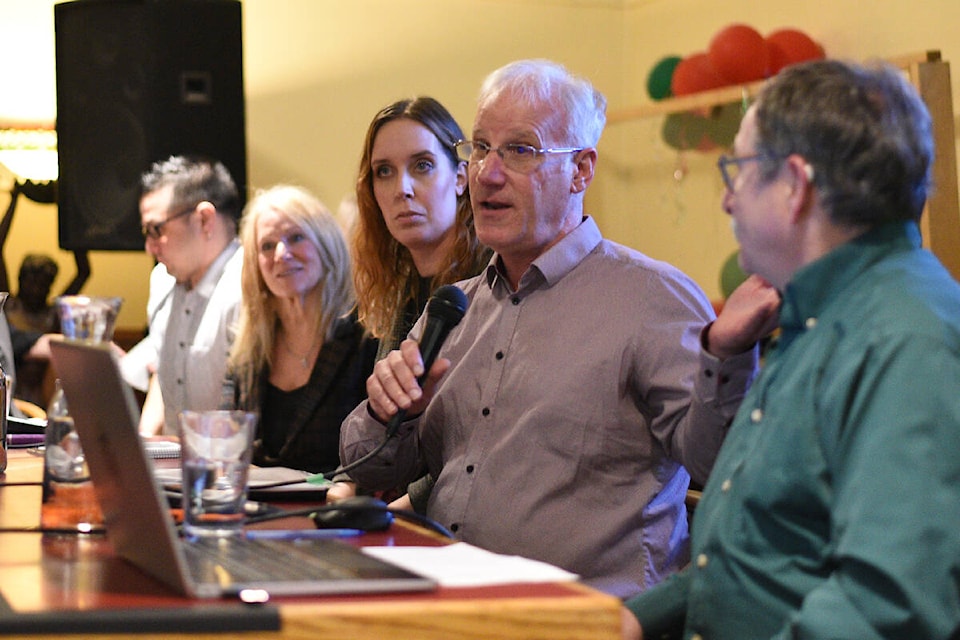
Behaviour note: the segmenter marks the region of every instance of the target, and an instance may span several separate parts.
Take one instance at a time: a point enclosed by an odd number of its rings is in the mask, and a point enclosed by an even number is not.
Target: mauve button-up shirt
[[[471,303],[466,314],[444,343],[440,355],[453,363],[424,413],[404,422],[396,438],[374,459],[350,472],[361,485],[373,488],[399,487],[414,479],[424,460],[436,480],[427,514],[453,531],[459,539],[493,551],[543,560],[579,574],[587,583],[624,598],[655,584],[689,559],[684,500],[690,473],[702,483],[711,468],[727,426],[756,371],[755,351],[720,362],[702,349],[699,336],[714,314],[700,287],[675,268],[603,239],[594,220],[586,216],[580,226],[534,261],[514,292],[498,269],[497,255],[484,273],[460,284]],[[373,417],[365,401],[345,420],[341,433],[341,460],[347,464],[372,450],[384,437],[384,426]]]

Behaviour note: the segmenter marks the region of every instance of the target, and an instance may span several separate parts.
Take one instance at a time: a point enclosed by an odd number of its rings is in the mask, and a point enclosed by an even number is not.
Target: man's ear
[[[814,169],[803,157],[797,154],[792,154],[785,160],[784,169],[790,190],[788,196],[791,211],[795,218],[809,210],[815,196]]]
[[[209,235],[213,227],[217,213],[215,206],[210,201],[203,201],[198,204],[196,209],[200,215],[201,223],[201,229],[204,233]]]
[[[573,175],[571,185],[571,193],[583,193],[593,180],[597,158],[597,152],[595,148],[589,147],[577,153],[575,157],[576,171]]]

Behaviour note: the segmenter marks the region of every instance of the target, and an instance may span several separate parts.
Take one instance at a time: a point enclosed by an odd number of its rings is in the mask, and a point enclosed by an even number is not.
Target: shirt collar
[[[558,242],[534,260],[520,280],[519,290],[534,286],[539,282],[545,282],[547,286],[553,286],[582,261],[602,240],[602,235],[594,219],[589,216],[584,216],[580,224]],[[487,284],[492,288],[497,280],[508,282],[502,267],[502,261],[499,255],[495,253],[488,264],[485,273]]]
[[[893,222],[880,225],[841,245],[820,258],[798,270],[784,291],[780,325],[785,328],[809,325],[811,319],[815,319],[857,278],[874,264],[889,254],[919,248],[921,244],[921,235],[915,222]]]
[[[240,242],[238,238],[234,238],[217,257],[204,274],[193,291],[198,294],[204,297],[209,297],[213,292],[229,260],[240,247]]]

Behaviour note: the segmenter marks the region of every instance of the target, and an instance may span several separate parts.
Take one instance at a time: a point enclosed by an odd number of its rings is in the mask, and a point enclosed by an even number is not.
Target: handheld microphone
[[[469,303],[463,291],[454,285],[445,285],[438,288],[427,302],[426,309],[427,319],[419,343],[420,350],[424,365],[424,373],[418,377],[418,383],[422,385],[439,352],[441,346],[451,330],[458,325],[465,313]],[[406,414],[405,410],[401,409],[388,421],[386,434],[388,439],[395,435]]]
[[[430,368],[434,362],[442,344],[451,330],[459,323],[466,311],[469,303],[463,291],[452,285],[446,285],[437,289],[426,305],[427,318],[419,343],[421,354],[424,364],[424,373],[418,377],[418,383],[422,385]],[[384,438],[373,450],[349,464],[343,465],[333,471],[319,475],[332,478],[347,473],[362,465],[380,453],[391,438],[395,436],[406,414],[406,410],[400,409],[388,421]]]

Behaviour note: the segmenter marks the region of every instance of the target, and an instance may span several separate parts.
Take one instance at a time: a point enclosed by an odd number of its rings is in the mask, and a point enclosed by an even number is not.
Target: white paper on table
[[[363,552],[435,580],[442,587],[457,587],[486,586],[522,583],[564,582],[577,580],[579,576],[549,564],[517,556],[503,555],[484,550],[467,543],[460,542],[448,545],[435,547],[408,546],[362,547]]]
[[[323,489],[323,486],[307,482],[307,478],[313,475],[307,472],[283,467],[259,467],[251,464],[248,476],[248,489],[266,492],[273,491],[279,492],[316,491]],[[179,488],[181,484],[181,468],[157,468],[153,471],[161,484],[166,487]],[[279,482],[295,482],[297,483],[273,488],[268,486]]]

